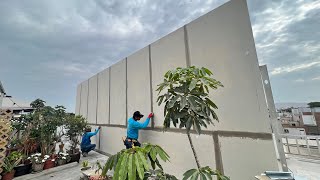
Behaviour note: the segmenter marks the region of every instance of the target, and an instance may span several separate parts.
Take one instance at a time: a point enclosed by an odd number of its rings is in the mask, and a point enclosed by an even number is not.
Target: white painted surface
[[[80,111],[80,105],[81,101],[80,103],[81,95],[81,85],[80,83],[77,87],[76,101],[75,114],[78,115],[79,115]]]
[[[151,45],[151,51],[152,73],[152,89],[154,94],[153,99],[153,109],[155,116],[154,115],[155,121],[155,126],[162,127],[164,118],[164,105],[158,106],[156,101],[158,92],[154,91],[157,89],[157,85],[163,82],[164,74],[169,70],[171,70],[177,67],[186,67],[185,45],[184,42],[184,32],[182,27],[174,32],[157,41]]]
[[[316,122],[314,115],[302,115],[302,119],[304,124],[307,125],[312,125],[316,126],[317,125]]]
[[[211,129],[218,130],[236,131],[264,133],[270,133],[267,108],[263,91],[247,8],[244,0],[233,0],[210,13],[187,25],[189,40],[191,61],[192,65],[209,67],[213,71],[214,77],[222,82],[226,86],[210,94],[219,107],[218,113],[221,122]],[[110,86],[110,124],[125,125],[126,117],[132,114],[131,109],[138,108],[142,111],[148,111],[148,100],[144,97],[149,97],[147,86],[143,85],[149,81],[144,75],[148,76],[147,70],[148,66],[146,62],[147,56],[146,48],[128,57],[128,82],[126,82],[126,71],[125,60],[111,66]],[[277,170],[275,150],[272,140],[257,140],[242,138],[228,138],[220,137],[222,157],[225,173],[233,179],[242,180],[252,179],[256,175],[266,170]],[[156,102],[157,96],[157,85],[163,81],[163,77],[166,72],[177,67],[186,67],[186,58],[183,27],[161,39],[151,45],[151,54],[153,105],[156,127],[162,127],[163,121],[163,106],[158,106]],[[168,132],[163,133],[156,131],[145,130],[140,132],[140,141],[153,143],[161,145],[171,155],[171,162],[164,165],[166,172],[176,174],[181,180],[181,176],[187,169],[196,168],[186,134]],[[100,149],[105,152],[113,154],[124,148],[122,137],[126,135],[126,129],[117,127],[103,127],[100,136]],[[200,161],[203,166],[208,165],[215,168],[215,153],[212,136],[202,135],[197,139],[193,136],[194,141]],[[137,64],[144,68],[138,72],[133,71]],[[128,88],[128,101],[130,105],[126,105],[126,88]],[[139,85],[147,88],[140,90]],[[105,120],[101,120],[102,124],[107,124]],[[104,110],[98,110],[100,114]],[[149,112],[144,112],[145,116]]]
[[[98,76],[96,75],[89,79],[89,87],[88,104],[88,112],[87,119],[89,123],[96,123],[96,118],[97,112],[96,114],[97,108],[97,90]]]
[[[121,125],[125,125],[126,121],[126,62],[127,61],[123,60],[116,64],[111,67],[111,75],[110,79],[111,83],[110,90],[110,123],[113,124]]]
[[[215,129],[237,131],[264,132],[270,132],[267,108],[263,91],[255,48],[251,30],[251,27],[246,5],[244,0],[239,0],[227,3],[215,10],[203,16],[187,25],[189,40],[191,65],[206,67],[213,71],[214,76],[217,80],[221,81],[224,87],[210,93],[210,95],[219,108],[217,112],[221,122],[216,124]]]
[[[164,132],[145,131],[141,131],[140,136],[141,142],[149,142],[160,145],[170,156],[170,162],[166,163],[162,163],[166,173],[177,175],[178,179],[182,179],[183,173],[188,170],[197,167],[195,163],[194,157],[191,150],[188,139],[186,134],[169,132],[162,133]],[[213,139],[212,136],[207,135],[203,135],[199,136],[192,135],[193,142],[200,162],[203,166],[209,165],[210,167],[215,168],[215,159]]]
[[[98,93],[98,97],[97,122],[99,124],[108,124],[109,122],[109,68],[99,73]]]
[[[88,80],[86,81],[84,81],[81,86],[82,86],[81,91],[81,101],[80,112],[79,114],[83,116],[85,118],[87,118],[87,114],[88,100]]]
[[[120,151],[120,150],[125,149],[125,147],[122,140],[122,137],[126,136],[126,129],[113,127],[102,127],[101,132],[100,130],[101,135],[99,136],[103,137],[100,142],[100,150],[108,153],[113,155]]]
[[[127,72],[128,74],[127,79],[128,91],[127,95],[128,101],[127,106],[128,110],[127,115],[128,118],[132,117],[132,116],[135,111],[139,111],[144,114],[146,118],[151,111],[151,106],[150,83],[149,60],[149,51],[148,47],[146,47],[132,55],[127,58]],[[152,125],[149,123],[149,127]]]
[[[285,131],[286,135],[306,135],[306,133],[304,128],[284,128],[284,133]]]
[[[253,180],[255,176],[260,174],[268,170],[270,171],[274,170],[277,171],[278,169],[276,160],[276,156],[274,146],[272,140],[254,140],[249,138],[221,137],[219,139],[220,141],[221,151],[224,169],[225,173],[233,179],[240,180]]]

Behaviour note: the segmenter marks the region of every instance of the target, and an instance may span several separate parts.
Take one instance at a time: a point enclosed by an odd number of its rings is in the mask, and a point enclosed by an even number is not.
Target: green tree
[[[311,102],[309,104],[308,102],[308,106],[311,108],[318,107],[320,107],[320,102]]]
[[[84,133],[84,129],[88,126],[88,124],[85,118],[79,115],[76,116],[72,114],[66,116],[65,126],[66,130],[66,136],[70,139],[71,143],[70,151],[72,151],[72,154],[76,153],[77,146],[80,144],[80,136]]]
[[[178,124],[180,128],[186,128],[186,132],[188,137],[189,143],[191,148],[197,165],[197,169],[191,169],[184,174],[184,179],[198,179],[199,176],[202,179],[211,179],[211,175],[218,175],[218,180],[222,180],[227,178],[219,173],[211,170],[209,167],[201,167],[201,166],[190,135],[191,128],[195,129],[196,133],[201,134],[201,128],[205,128],[209,125],[214,124],[213,120],[218,121],[218,118],[214,110],[218,108],[209,96],[209,89],[218,89],[219,87],[223,87],[222,83],[211,77],[213,73],[205,67],[199,68],[192,66],[187,68],[177,68],[174,70],[169,70],[164,76],[164,81],[159,85],[157,90],[159,93],[157,101],[159,106],[163,103],[165,104],[164,111],[165,118],[163,123],[164,129],[169,128],[173,124],[176,128]],[[166,91],[162,95],[162,91]]]
[[[45,103],[47,103],[43,100],[38,98],[39,99],[37,99],[30,103],[30,106],[36,110],[36,111],[40,110],[45,107]]]

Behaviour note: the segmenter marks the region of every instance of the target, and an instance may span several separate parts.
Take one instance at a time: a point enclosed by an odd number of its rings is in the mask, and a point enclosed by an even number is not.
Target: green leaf
[[[163,94],[162,96],[159,96],[157,102],[158,102],[158,106],[160,106],[162,103],[164,98]]]
[[[175,96],[174,96],[168,104],[168,107],[169,109],[173,107],[175,103],[179,98],[179,96],[177,95]]]
[[[188,101],[190,106],[193,111],[197,111],[197,105],[195,99],[191,96],[186,100]]]
[[[190,116],[187,121],[186,125],[186,129],[189,130],[190,130],[193,123],[192,118],[191,116]]]
[[[163,169],[158,159],[157,158],[155,162],[160,169],[163,170]]]
[[[184,96],[181,97],[180,106],[180,111],[186,106],[187,102],[187,98]]]
[[[204,85],[204,86],[206,90],[208,94],[209,92],[209,90],[207,85]]]
[[[204,173],[200,173],[200,180],[207,180],[207,179]]]
[[[212,115],[213,119],[217,120],[218,121],[219,121],[218,118],[217,114],[214,112],[215,111],[210,108],[210,111]]]
[[[153,170],[157,169],[156,168],[156,167],[155,164],[156,166],[155,161],[153,161],[150,157],[150,163]]]
[[[189,86],[189,91],[191,91],[196,87],[197,81],[196,79],[192,79],[192,80]]]
[[[139,156],[136,152],[134,155],[134,157],[136,168],[137,169],[139,178],[142,179],[144,178],[144,170],[142,162],[139,160]]]
[[[145,169],[145,170],[149,170],[149,166],[147,162],[145,154],[144,154],[140,151],[137,152],[142,163]]]
[[[196,131],[200,136],[201,132],[201,128],[199,122],[194,121],[194,126]]]
[[[123,153],[121,156],[120,154],[120,157],[117,163],[114,174],[113,179],[117,180],[118,178],[119,180],[119,174],[122,162],[124,158],[124,157]]]
[[[187,180],[188,179],[196,172],[197,172],[197,169],[191,169],[187,171],[183,174],[183,177],[184,175],[183,180]]]
[[[202,68],[206,73],[207,74],[210,76],[213,74],[209,69],[202,67]]]
[[[161,159],[166,162],[168,159],[164,152],[162,151],[158,148],[157,147],[157,151]]]
[[[170,157],[164,149],[161,148],[163,147],[157,146],[156,145],[156,149],[158,153],[159,154],[161,159],[166,162],[167,160],[168,162]],[[161,154],[164,154],[162,156],[166,158],[164,159],[161,158]]]
[[[219,109],[218,108],[214,102],[213,104],[213,100],[212,102],[209,98],[205,98],[207,103],[208,104],[215,109]]]
[[[135,175],[136,170],[134,164],[134,155],[132,154],[130,154],[128,162],[128,179],[131,180],[135,180],[136,174]]]
[[[197,180],[199,176],[199,172],[197,170],[192,176],[190,180]]]
[[[128,170],[128,164],[130,164],[126,162],[128,162],[129,154],[130,153],[125,153],[124,156],[124,158],[121,163],[121,166],[119,174],[119,179],[126,179]]]
[[[209,180],[212,180],[212,175],[208,172],[204,172],[205,176],[206,175]]]
[[[155,148],[152,148],[150,151],[150,155],[153,161],[157,160],[156,159],[157,152],[156,152]]]

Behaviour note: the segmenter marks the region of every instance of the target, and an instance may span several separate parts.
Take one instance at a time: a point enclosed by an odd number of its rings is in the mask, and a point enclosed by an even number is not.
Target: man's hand
[[[148,118],[150,118],[154,116],[153,112],[152,114],[151,112],[148,116]]]

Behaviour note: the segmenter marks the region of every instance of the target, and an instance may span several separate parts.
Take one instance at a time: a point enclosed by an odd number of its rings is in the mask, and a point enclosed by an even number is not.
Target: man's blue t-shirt
[[[81,147],[86,146],[91,144],[91,140],[90,138],[95,135],[99,132],[99,129],[96,129],[95,132],[88,132],[84,133],[83,137],[82,138]]]
[[[136,139],[138,139],[139,131],[139,129],[142,129],[147,127],[149,123],[150,119],[151,118],[147,118],[144,123],[138,123],[140,122],[136,121],[131,117],[131,119],[130,117],[128,121],[127,134],[127,138]]]

